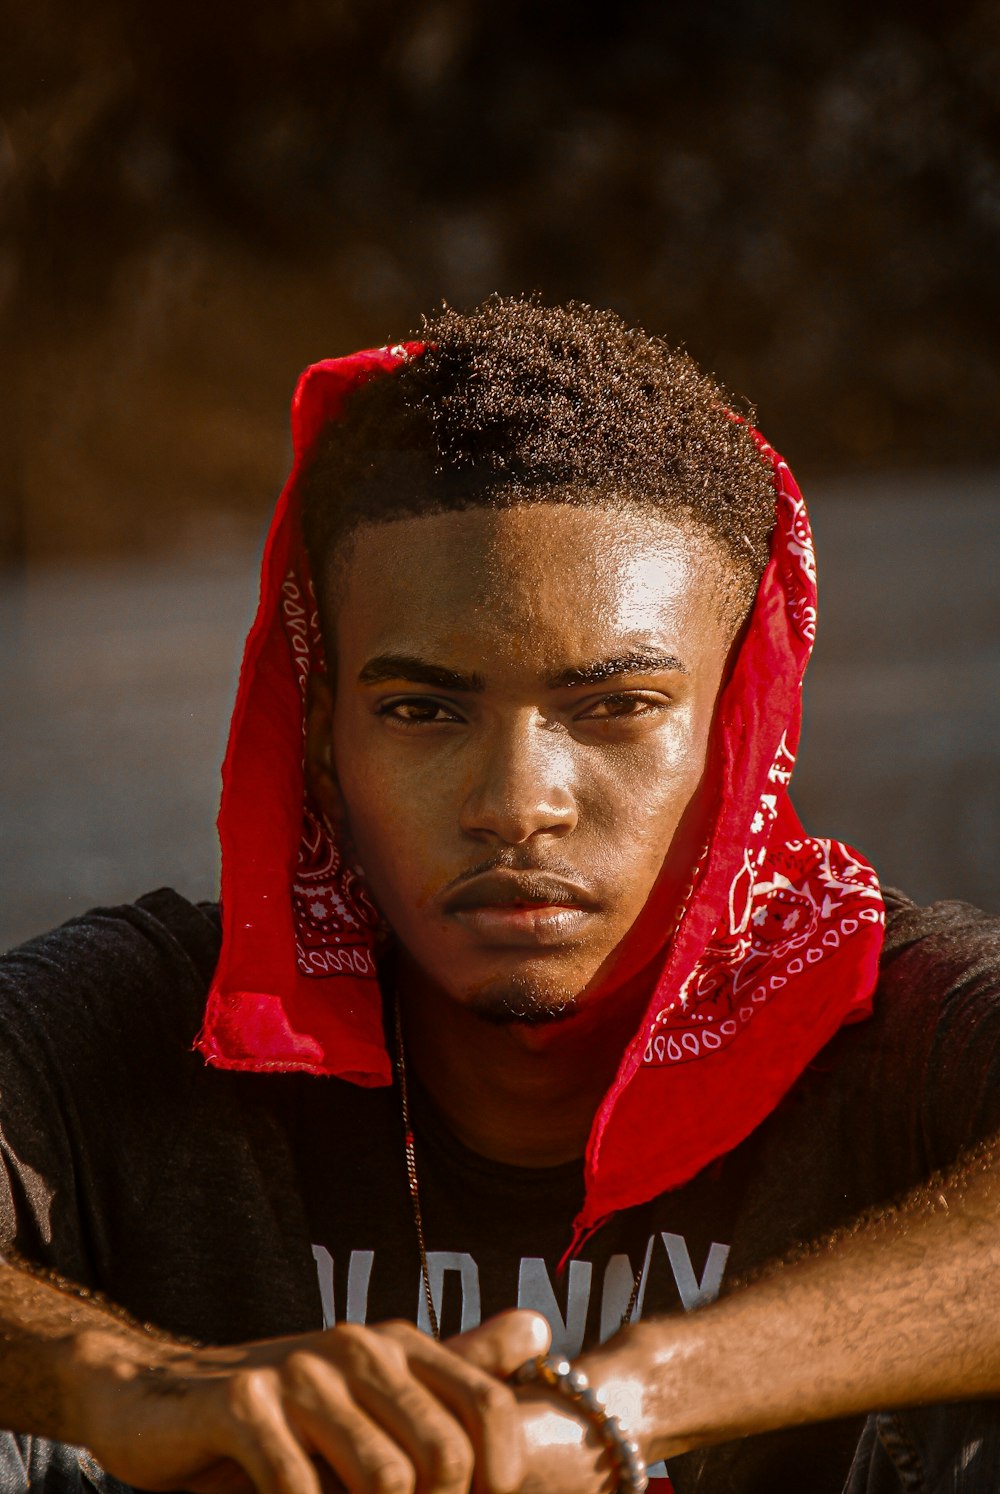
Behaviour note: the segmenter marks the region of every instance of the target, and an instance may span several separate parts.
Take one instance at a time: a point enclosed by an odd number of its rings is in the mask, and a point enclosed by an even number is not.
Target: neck
[[[649,993],[649,976],[634,979],[629,985],[597,998],[570,1017],[542,1025],[519,1023],[497,1026],[436,987],[402,955],[396,970],[407,1066],[415,1074],[457,1137],[469,1148],[493,1160],[525,1166],[548,1166],[583,1158],[596,1110],[615,1076],[623,1054],[640,1021]]]

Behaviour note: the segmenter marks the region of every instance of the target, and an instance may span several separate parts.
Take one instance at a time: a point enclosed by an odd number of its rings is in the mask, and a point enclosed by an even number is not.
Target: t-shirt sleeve
[[[938,902],[929,908],[906,907],[894,921],[886,963],[886,984],[890,995],[900,994],[909,1013],[920,1013],[914,1082],[920,1086],[922,1138],[931,1167],[947,1170],[962,1152],[1000,1132],[1000,920],[960,902]]]
[[[949,1173],[971,1147],[1000,1134],[1000,921],[962,903],[940,903],[924,909],[888,891],[886,939],[871,1018],[844,1026],[819,1054],[779,1107],[746,1143],[741,1175],[749,1181],[744,1219],[729,1267],[735,1277],[800,1244],[825,1237],[834,1229],[848,1227],[870,1211],[901,1200],[938,1172]]]
[[[947,1171],[967,1149],[1000,1133],[1000,920],[965,904],[945,901],[923,909],[890,895],[886,898],[890,914],[877,1001],[886,1008],[876,1060],[885,1111],[905,1105],[920,1130],[917,1139],[929,1169]]]
[[[121,1119],[142,1102],[143,1086],[153,1086],[166,1052],[188,1050],[196,1033],[219,942],[218,915],[210,905],[195,906],[169,890],[158,891],[129,906],[96,910],[0,957],[0,1251],[16,1253],[88,1286],[99,1278],[94,1264],[105,1252],[100,1194],[103,1178],[128,1186],[120,1171],[128,1152],[122,1148]]]

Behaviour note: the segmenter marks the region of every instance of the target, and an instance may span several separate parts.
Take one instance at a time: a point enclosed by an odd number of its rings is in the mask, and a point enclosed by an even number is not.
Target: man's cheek
[[[455,873],[441,855],[435,855],[428,831],[418,823],[409,823],[400,815],[380,817],[368,825],[364,839],[368,848],[367,856],[362,856],[363,864],[381,905],[396,910],[397,918],[422,920],[429,916],[433,898]]]

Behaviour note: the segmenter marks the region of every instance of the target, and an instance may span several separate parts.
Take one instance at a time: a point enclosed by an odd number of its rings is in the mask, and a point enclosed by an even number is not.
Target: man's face
[[[409,960],[445,994],[498,1020],[546,1020],[608,984],[616,954],[661,872],[680,893],[695,860],[707,817],[699,795],[713,715],[732,639],[718,614],[718,576],[725,562],[710,542],[693,537],[657,516],[629,506],[617,509],[530,504],[502,511],[468,510],[362,527],[350,541],[335,622],[337,686],[332,713],[332,774],[314,766],[312,782],[329,809],[338,793],[355,851],[374,895]],[[331,727],[321,704],[310,731],[321,758],[331,741]]]

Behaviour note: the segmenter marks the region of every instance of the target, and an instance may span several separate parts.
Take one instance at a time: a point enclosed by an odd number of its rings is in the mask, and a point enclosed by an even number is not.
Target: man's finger
[[[452,1410],[414,1377],[393,1394],[374,1384],[363,1388],[365,1408],[407,1452],[418,1472],[417,1489],[424,1494],[468,1494],[472,1483],[475,1455],[473,1442]],[[497,1489],[496,1494],[507,1494]]]
[[[506,1313],[442,1346],[404,1321],[386,1324],[376,1330],[380,1336],[392,1337],[403,1348],[411,1374],[460,1422],[473,1449],[475,1462],[474,1488],[492,1494],[506,1494],[520,1487],[525,1459],[519,1409],[511,1387],[504,1382],[508,1372],[548,1346],[550,1335],[547,1323],[538,1314],[522,1311]]]
[[[246,1471],[259,1494],[321,1494],[321,1486],[314,1464],[286,1421],[273,1374],[267,1371],[255,1371],[235,1377],[227,1389],[228,1408],[235,1424],[235,1445],[231,1454]]]
[[[410,1357],[413,1372],[439,1401],[445,1404],[463,1426],[474,1451],[475,1463],[474,1489],[485,1494],[511,1494],[520,1487],[524,1469],[524,1450],[520,1427],[520,1410],[511,1387],[490,1374],[460,1359],[441,1346],[430,1341],[421,1357]]]
[[[290,1421],[352,1494],[411,1494],[417,1483],[413,1462],[397,1441],[362,1408],[338,1369],[320,1356],[302,1352],[292,1357],[285,1368],[285,1405]]]
[[[469,1363],[486,1372],[505,1379],[528,1359],[548,1352],[551,1344],[551,1328],[542,1313],[527,1309],[515,1309],[494,1316],[476,1328],[449,1339],[446,1345]]]

